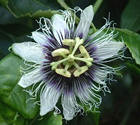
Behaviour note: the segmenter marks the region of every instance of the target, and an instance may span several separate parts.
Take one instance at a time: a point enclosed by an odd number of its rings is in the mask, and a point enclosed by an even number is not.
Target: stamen
[[[93,61],[93,58],[84,58],[74,57],[75,60],[80,60],[78,61],[84,62],[89,66],[91,66]]]
[[[76,44],[73,50],[72,55],[74,55],[76,51],[81,44],[83,44],[84,40],[79,38],[80,37],[76,37],[75,40]]]

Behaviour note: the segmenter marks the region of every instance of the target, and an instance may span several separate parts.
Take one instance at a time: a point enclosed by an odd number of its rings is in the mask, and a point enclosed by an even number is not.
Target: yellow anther
[[[84,40],[79,38],[80,37],[76,37],[75,40],[77,45],[78,42],[78,46],[82,44],[83,44]]]
[[[87,66],[83,66],[75,70],[76,71],[72,74],[76,77],[78,77],[89,69],[88,68]]]
[[[70,78],[71,77],[71,73],[68,71],[64,69],[56,69],[55,72],[60,75]]]
[[[50,64],[52,66],[51,69],[54,70],[57,68],[57,65],[54,65],[57,63],[53,62]]]
[[[65,39],[61,42],[65,45],[68,46],[74,46],[75,45],[75,41],[72,39]]]
[[[93,62],[93,58],[87,58],[87,60]]]
[[[70,53],[68,49],[62,48],[58,48],[60,49],[57,49],[52,52],[52,56],[54,57],[58,56],[62,56],[66,55]]]
[[[86,58],[90,58],[90,56],[88,52],[87,51],[84,46],[81,45],[79,48],[80,51],[82,55]]]
[[[86,63],[88,67],[92,66],[92,63],[90,62],[88,62]]]

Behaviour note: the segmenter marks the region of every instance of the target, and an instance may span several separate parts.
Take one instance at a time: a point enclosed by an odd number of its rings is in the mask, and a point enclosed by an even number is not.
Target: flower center
[[[73,74],[74,77],[78,77],[82,74],[87,71],[90,66],[92,65],[93,59],[94,58],[91,58],[89,54],[85,48],[82,44],[83,44],[84,40],[78,37],[74,39],[76,40],[70,39],[66,39],[61,42],[68,48],[60,48],[55,50],[51,53],[53,57],[54,57],[56,61],[55,61],[50,64],[53,71],[54,69],[56,73],[65,77],[66,77],[70,78]]]

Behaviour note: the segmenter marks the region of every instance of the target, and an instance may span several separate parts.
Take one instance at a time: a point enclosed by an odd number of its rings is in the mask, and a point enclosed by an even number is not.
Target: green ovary
[[[79,38],[80,37],[76,37],[74,41],[74,39],[66,39],[62,41],[63,44],[68,47],[68,49],[64,48],[60,48],[55,50],[51,53],[52,55],[56,60],[56,61],[51,63],[52,70],[55,70],[56,73],[65,77],[69,78],[73,75],[74,77],[78,77],[82,74],[85,73],[92,64],[93,62],[93,58],[91,58],[89,54],[85,48],[82,44],[83,44],[84,40]]]

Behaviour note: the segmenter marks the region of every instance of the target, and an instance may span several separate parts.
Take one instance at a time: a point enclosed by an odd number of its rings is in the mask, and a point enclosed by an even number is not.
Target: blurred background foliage
[[[130,125],[139,125],[140,123],[140,65],[140,23],[140,0],[74,0],[10,0],[0,0],[0,66],[0,125],[66,125]],[[34,104],[35,100],[28,101],[29,95],[25,92],[17,84],[18,79],[19,81],[20,76],[19,67],[23,64],[22,60],[18,57],[10,53],[8,49],[14,42],[19,42],[28,41],[32,40],[26,35],[31,35],[31,32],[38,28],[38,25],[35,20],[42,16],[50,18],[54,14],[56,13],[58,9],[65,9],[69,7],[74,8],[72,7],[78,6],[83,9],[89,5],[93,5],[96,12],[93,22],[97,29],[104,25],[105,21],[102,17],[108,18],[110,14],[110,20],[112,20],[116,23],[115,27],[117,32],[119,32],[117,39],[123,39],[126,44],[128,48],[125,54],[130,57],[132,54],[133,59],[127,59],[122,61],[118,64],[126,67],[121,71],[119,76],[116,77],[117,81],[114,81],[110,86],[111,91],[112,93],[105,96],[102,94],[103,99],[103,103],[100,107],[100,113],[96,112],[89,112],[82,114],[78,114],[78,116],[69,122],[65,121],[61,115],[54,116],[51,112],[42,118],[38,115],[39,110],[38,106]],[[115,65],[118,63],[117,61]]]

